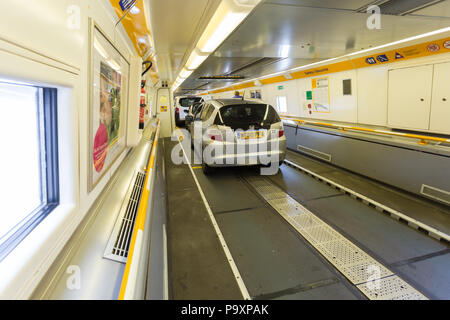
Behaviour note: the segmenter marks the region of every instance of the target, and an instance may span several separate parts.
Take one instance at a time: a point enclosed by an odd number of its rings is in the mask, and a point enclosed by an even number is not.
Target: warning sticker
[[[395,58],[396,60],[401,59],[405,58],[404,57],[404,56],[397,52],[395,54]]]
[[[386,54],[381,55],[377,56],[377,60],[382,63],[384,62],[388,62],[389,60]]]
[[[124,12],[129,9],[135,4],[136,0],[120,0],[120,2],[119,3],[121,8]]]
[[[436,52],[440,50],[440,46],[436,44],[430,44],[430,46],[429,44],[427,48],[428,50],[428,51],[432,52]]]
[[[450,40],[446,40],[448,41],[445,41],[443,45],[446,49],[450,49]]]

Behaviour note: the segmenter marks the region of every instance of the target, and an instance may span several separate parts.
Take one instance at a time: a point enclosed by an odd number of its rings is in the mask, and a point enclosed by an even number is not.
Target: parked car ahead
[[[185,127],[189,130],[191,123],[193,122],[194,116],[197,112],[201,110],[203,102],[204,101],[199,102],[196,102],[190,106],[189,111],[186,116],[185,119]]]
[[[230,99],[204,101],[202,112],[196,115],[190,129],[193,144],[201,147],[203,159],[202,168],[205,174],[212,172],[214,167],[257,165],[261,164],[268,165],[275,162],[277,166],[284,161],[286,154],[286,139],[281,119],[273,107],[264,103],[251,101]],[[208,154],[212,154],[209,159],[204,157]],[[211,152],[212,148],[216,151]]]
[[[181,126],[185,125],[185,118],[189,111],[189,109],[194,103],[203,101],[202,97],[188,96],[189,97],[184,96],[182,97],[177,97],[175,100],[175,119],[176,125]]]

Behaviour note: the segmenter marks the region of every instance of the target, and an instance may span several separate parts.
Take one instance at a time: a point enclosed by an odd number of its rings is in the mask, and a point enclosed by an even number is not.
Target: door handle
[[[423,98],[419,99],[423,102],[425,100]]]

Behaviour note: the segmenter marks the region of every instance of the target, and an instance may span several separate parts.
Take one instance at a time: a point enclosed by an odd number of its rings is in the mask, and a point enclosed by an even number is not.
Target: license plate
[[[263,131],[252,131],[248,132],[239,132],[238,135],[238,139],[243,140],[247,140],[264,138],[265,136],[265,132]]]

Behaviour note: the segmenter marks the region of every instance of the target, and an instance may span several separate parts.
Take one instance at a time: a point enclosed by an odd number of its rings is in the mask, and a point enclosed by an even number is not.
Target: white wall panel
[[[440,55],[408,60],[401,62],[393,63],[347,71],[321,76],[288,81],[255,87],[245,89],[245,98],[249,99],[251,90],[261,89],[263,101],[276,107],[276,96],[281,95],[287,96],[288,106],[288,114],[310,119],[345,122],[365,125],[388,126],[388,76],[389,70],[450,61],[450,53]],[[330,106],[330,113],[322,113],[314,112],[311,116],[306,105],[311,102],[306,99],[306,91],[312,90],[312,79],[329,77]],[[352,79],[352,94],[348,96],[343,96],[343,81],[347,79]],[[235,95],[233,90],[211,95],[212,98],[231,98]],[[278,90],[278,86],[283,86],[283,90]],[[446,130],[440,130],[442,134]],[[409,116],[414,116],[411,112]]]
[[[385,126],[387,125],[387,109],[388,77],[388,67],[385,66],[357,69],[358,100],[358,123],[370,125]]]
[[[2,57],[0,67],[0,78],[12,79],[59,88],[59,128],[65,131],[60,134],[60,160],[61,164],[60,177],[62,188],[61,206],[38,226],[2,264],[3,280],[0,284],[0,297],[24,299],[29,296],[38,282],[71,235],[124,158],[125,152],[90,194],[87,190],[89,143],[88,57],[89,47],[88,26],[89,18],[92,17],[127,59],[136,54],[132,45],[122,27],[115,28],[116,16],[108,0],[91,1],[87,0],[15,0],[13,1],[0,1],[0,10],[3,14],[0,20],[0,53]],[[76,25],[78,9],[80,25]]]
[[[430,131],[442,133],[450,134],[450,63],[442,63],[440,64],[435,64],[434,67],[433,89],[430,122]]]
[[[420,66],[393,70],[389,71],[388,108],[388,126],[395,128],[401,128],[415,130],[429,130],[429,123],[431,104],[433,72],[433,65]]]

